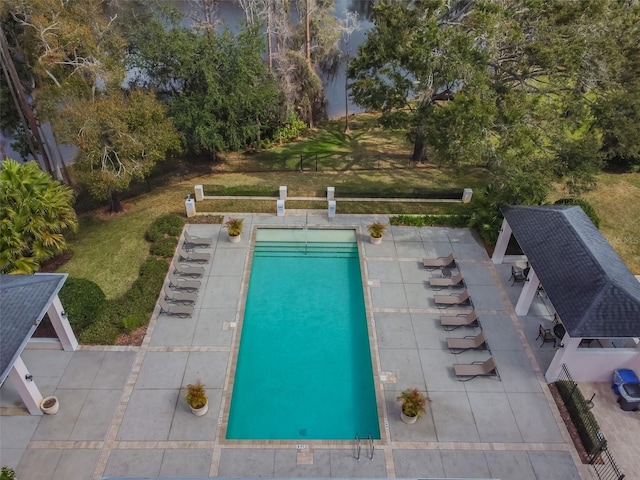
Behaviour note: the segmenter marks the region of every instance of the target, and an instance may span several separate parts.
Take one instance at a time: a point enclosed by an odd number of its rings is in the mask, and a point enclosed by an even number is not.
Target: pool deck
[[[365,227],[375,219],[385,221],[385,216],[276,216],[243,214],[245,229],[241,243],[231,244],[222,225],[193,224],[187,227],[191,235],[214,237],[213,246],[202,250],[211,253],[193,317],[184,319],[154,313],[141,347],[82,347],[78,352],[29,348],[22,356],[43,395],[56,394],[62,406],[55,416],[28,416],[8,381],[0,390],[0,464],[14,467],[19,479],[81,480],[120,477],[204,478],[208,477],[421,478],[491,478],[509,480],[595,479],[592,467],[580,463],[538,366],[549,362],[554,348],[542,349],[534,342],[537,319],[527,323],[515,315],[513,304],[521,287],[509,285],[510,266],[493,266],[484,249],[468,229],[390,227],[381,245],[370,245]],[[247,284],[251,233],[255,226],[304,226],[312,227],[357,227],[365,276],[365,291],[380,407],[382,439],[377,441],[372,461],[364,442],[360,461],[356,460],[353,442],[232,442],[223,440],[239,326]],[[457,382],[451,365],[488,358],[488,351],[471,351],[455,355],[446,349],[446,338],[476,334],[478,329],[461,329],[445,333],[437,320],[440,315],[461,312],[466,309],[438,309],[433,300],[434,291],[427,285],[431,273],[421,266],[421,258],[443,256],[453,251],[463,274],[501,378],[477,378],[468,382]],[[427,392],[433,401],[415,426],[400,422],[397,394],[410,386]],[[199,378],[206,384],[210,405],[205,417],[193,417],[183,399],[185,385]],[[530,316],[549,316],[543,304],[536,303]]]

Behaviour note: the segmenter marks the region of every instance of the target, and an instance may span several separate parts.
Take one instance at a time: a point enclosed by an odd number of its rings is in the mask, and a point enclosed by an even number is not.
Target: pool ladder
[[[368,456],[370,460],[373,460],[374,455],[375,447],[371,434],[369,434],[368,437],[368,441],[369,451]],[[358,434],[355,435],[356,451],[356,457],[358,461],[360,460],[361,448],[361,440]]]

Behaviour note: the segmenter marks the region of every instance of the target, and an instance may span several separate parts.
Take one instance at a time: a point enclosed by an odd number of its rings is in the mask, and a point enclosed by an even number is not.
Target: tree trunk
[[[309,64],[311,63],[310,48],[311,41],[310,34],[310,14],[309,16],[310,1],[306,0],[305,25],[306,38],[305,39],[305,50],[306,58]]]
[[[411,158],[412,161],[423,163],[426,161],[426,146],[422,137],[418,136],[414,143],[414,147],[413,152]]]
[[[119,191],[115,190],[111,190],[110,195],[111,200],[111,204],[110,213],[114,214],[115,213],[119,213],[124,211],[124,209],[122,205],[119,193]]]

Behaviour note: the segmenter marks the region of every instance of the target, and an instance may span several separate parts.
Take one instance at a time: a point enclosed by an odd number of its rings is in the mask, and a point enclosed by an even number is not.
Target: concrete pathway
[[[29,349],[23,357],[43,393],[58,395],[61,405],[58,415],[38,417],[25,415],[10,384],[0,388],[0,463],[16,468],[18,479],[78,480],[123,477],[203,478],[210,477],[422,478],[489,478],[541,480],[592,478],[592,468],[580,464],[536,362],[537,352],[528,344],[532,334],[513,312],[508,266],[494,268],[481,245],[467,229],[391,227],[378,247],[369,243],[365,228],[375,217],[327,216],[281,217],[261,215],[238,215],[246,219],[242,242],[231,245],[220,225],[188,225],[189,234],[214,238],[211,256],[192,318],[182,319],[154,314],[142,347],[84,347],[76,353]],[[375,458],[356,461],[353,442],[236,442],[222,439],[228,413],[239,326],[249,276],[250,235],[255,226],[301,226],[306,223],[310,226],[352,226],[358,229],[372,337],[372,359],[377,382],[382,440],[376,442]],[[445,338],[474,334],[474,328],[445,332],[437,319],[442,312],[433,302],[434,291],[427,286],[430,273],[421,266],[421,258],[446,255],[454,251],[502,378],[479,378],[462,384],[454,377],[452,365],[488,358],[489,352],[449,353]],[[416,426],[401,423],[396,395],[409,386],[428,392],[433,401]],[[206,385],[210,403],[209,413],[201,418],[193,416],[184,402],[184,387],[198,378]],[[465,311],[451,307],[446,314]]]

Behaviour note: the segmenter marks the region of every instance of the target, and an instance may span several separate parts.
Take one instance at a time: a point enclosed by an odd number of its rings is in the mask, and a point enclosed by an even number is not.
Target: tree
[[[66,246],[64,235],[67,231],[75,231],[78,225],[75,212],[73,208],[74,196],[72,189],[60,183],[39,168],[36,162],[32,161],[23,165],[12,159],[6,159],[0,166],[0,242],[0,272],[8,273],[31,274],[38,270],[40,263],[65,250]]]
[[[67,102],[62,109],[56,125],[62,139],[76,142],[79,150],[74,166],[80,182],[88,187],[90,193],[98,200],[111,200],[111,212],[116,213],[123,210],[118,193],[127,188],[132,181],[146,178],[156,163],[165,159],[168,151],[180,151],[180,140],[171,120],[166,117],[164,108],[152,94],[135,90],[130,92],[118,92],[92,99],[83,99]]]
[[[414,145],[412,161],[424,161],[426,157],[426,133],[429,121],[440,104],[452,100],[455,94],[467,86],[486,83],[488,58],[478,42],[455,22],[451,12],[444,1],[403,1],[390,3],[382,2],[374,7],[373,19],[375,26],[359,49],[358,54],[351,62],[348,71],[349,78],[354,79],[351,89],[354,100],[365,108],[382,111],[381,122],[385,127],[407,129],[408,135]]]

